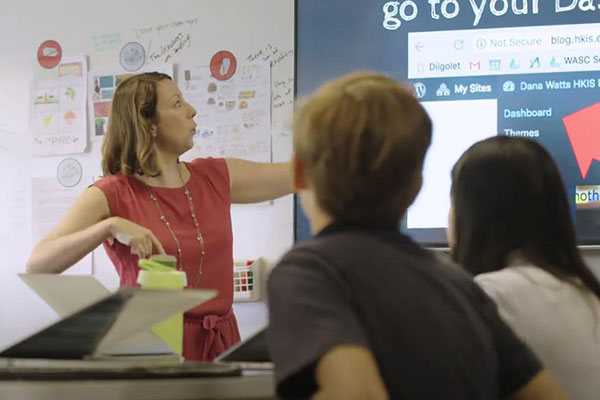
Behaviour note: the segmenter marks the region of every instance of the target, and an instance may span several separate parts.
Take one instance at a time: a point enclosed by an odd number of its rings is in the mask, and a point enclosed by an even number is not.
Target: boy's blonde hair
[[[168,75],[156,72],[151,72],[132,76],[119,84],[114,94],[107,132],[102,148],[102,167],[104,176],[113,175],[120,172],[126,174],[136,173],[141,175],[156,176],[161,172],[157,166],[151,128],[152,124],[156,122],[157,84],[160,80],[171,79]]]
[[[421,183],[421,173],[425,155],[431,141],[431,121],[424,109],[410,92],[395,80],[377,73],[362,72],[349,75],[325,84],[298,110],[294,124],[294,146],[296,155],[304,166],[306,177],[314,190],[319,206],[336,220],[363,226],[386,227],[397,226],[400,219],[414,199]]]

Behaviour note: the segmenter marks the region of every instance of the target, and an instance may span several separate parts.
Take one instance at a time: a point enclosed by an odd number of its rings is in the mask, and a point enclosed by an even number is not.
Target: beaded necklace
[[[191,217],[195,227],[197,235],[196,239],[199,243],[201,248],[201,256],[195,283],[193,287],[197,287],[202,274],[202,270],[205,254],[204,240],[197,221],[193,199],[186,183],[185,183],[181,174],[181,170],[179,168],[179,176],[183,185],[184,191],[191,213]],[[171,225],[161,207],[156,197],[148,185],[144,181],[144,184],[153,202],[162,222],[163,222],[170,234],[176,246],[178,255],[177,256],[178,260],[177,267],[178,270],[184,270],[183,264],[182,253],[180,242],[172,230]]]

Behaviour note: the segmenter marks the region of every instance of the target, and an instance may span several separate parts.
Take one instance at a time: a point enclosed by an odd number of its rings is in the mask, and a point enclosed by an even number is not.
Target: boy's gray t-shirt
[[[269,282],[269,300],[270,322],[267,337],[269,351],[274,362],[278,392],[282,397],[297,398],[308,397],[315,391],[314,368],[320,358],[337,345],[352,344],[368,347],[374,355],[391,398],[422,399],[493,399],[508,396],[523,386],[541,370],[541,365],[531,351],[522,343],[499,317],[495,305],[467,274],[454,265],[443,261],[434,254],[421,248],[411,240],[394,230],[368,230],[334,224],[323,231],[312,241],[298,245],[284,256],[272,273]]]

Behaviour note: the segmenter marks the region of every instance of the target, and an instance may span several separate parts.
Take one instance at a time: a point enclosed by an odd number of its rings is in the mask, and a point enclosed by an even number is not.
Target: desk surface
[[[244,372],[242,377],[162,379],[74,381],[0,381],[0,391],[2,400],[42,400],[84,399],[89,400],[113,400],[138,399],[142,400],[165,399],[181,400],[204,399],[275,399],[273,372]]]

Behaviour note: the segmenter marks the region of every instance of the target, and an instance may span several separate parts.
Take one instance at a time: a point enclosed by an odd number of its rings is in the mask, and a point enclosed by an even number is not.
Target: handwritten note
[[[265,61],[269,61],[273,67],[288,59],[293,59],[294,51],[293,49],[280,49],[277,45],[268,44],[263,48],[250,54],[246,58],[247,61],[252,62],[259,60]]]
[[[250,62],[260,61],[269,62],[271,66],[272,80],[271,95],[272,117],[271,124],[273,161],[288,161],[292,150],[292,140],[291,142],[292,130],[291,125],[294,100],[294,83],[293,70],[294,50],[289,48],[284,48],[272,43],[269,43],[246,56],[246,60]]]
[[[92,47],[93,51],[97,53],[111,51],[120,49],[122,41],[120,33],[106,33],[104,34],[94,35],[91,37],[92,43]]]
[[[267,44],[262,48],[249,54],[246,58],[247,61],[252,62],[259,60],[271,63],[273,77],[272,88],[272,106],[274,114],[274,120],[278,120],[278,109],[293,107],[294,85],[294,80],[293,76],[287,76],[286,72],[277,67],[286,60],[291,63],[293,61],[294,49],[280,49],[277,45]],[[289,69],[291,74],[291,65]]]
[[[159,35],[169,30],[174,29],[189,29],[198,24],[199,22],[199,18],[189,18],[182,20],[177,20],[167,23],[163,23],[155,25],[138,27],[139,28],[134,28],[134,33],[137,39],[144,37],[155,35]]]
[[[157,62],[160,60],[164,60],[164,62],[172,61],[171,58],[183,50],[190,47],[192,43],[192,39],[189,33],[185,34],[181,32],[179,32],[167,42],[161,45],[160,45],[158,49],[153,51],[149,50],[148,60],[151,62]]]
[[[279,80],[274,80],[272,84],[272,108],[277,109],[283,107],[287,105],[289,106],[293,105],[294,85],[294,77],[288,77],[290,78]]]

